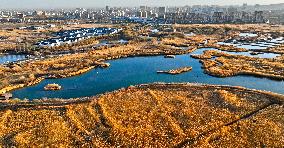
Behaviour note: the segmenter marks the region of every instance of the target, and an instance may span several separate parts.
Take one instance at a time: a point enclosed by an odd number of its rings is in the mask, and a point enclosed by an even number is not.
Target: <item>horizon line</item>
[[[140,6],[157,7],[170,7],[168,8],[177,7],[184,7],[201,6],[211,6],[228,7],[241,7],[244,3],[242,4],[224,5],[216,5],[208,4],[190,5],[179,5],[181,6],[175,5],[170,5],[166,6],[160,5],[147,5],[129,6],[115,6],[109,5],[94,7],[83,6],[73,7],[59,7],[61,6],[55,7],[50,7],[52,8],[44,7],[40,7],[22,8],[12,8],[14,7],[6,8],[8,7],[2,8],[0,6],[0,10],[28,10],[41,9],[46,10],[46,9],[50,10],[55,9],[74,9],[78,8],[95,9],[101,9],[107,7],[105,6],[109,6],[115,8],[139,8]],[[280,5],[284,4],[284,3],[272,3],[268,4],[247,4],[247,6],[253,6],[258,5],[262,6],[275,5]]]

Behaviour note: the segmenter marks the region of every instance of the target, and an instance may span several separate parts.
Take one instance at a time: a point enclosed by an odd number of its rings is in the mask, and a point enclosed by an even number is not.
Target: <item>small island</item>
[[[59,84],[54,84],[56,83],[52,84],[49,84],[44,87],[44,90],[48,91],[52,91],[59,90],[62,88]]]
[[[104,68],[110,67],[110,63],[104,63],[100,64],[101,67]]]
[[[165,55],[164,58],[175,58],[175,55]]]
[[[180,68],[167,71],[157,71],[157,73],[161,73],[170,74],[174,75],[179,74],[193,70],[192,69],[192,67],[184,67]]]

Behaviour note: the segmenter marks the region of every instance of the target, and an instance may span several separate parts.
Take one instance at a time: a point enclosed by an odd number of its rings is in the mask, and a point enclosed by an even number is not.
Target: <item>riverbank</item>
[[[284,129],[283,114],[283,104],[284,96],[272,93],[246,89],[241,87],[203,85],[184,83],[186,84],[153,84],[134,86],[97,96],[88,98],[64,100],[47,100],[27,102],[19,102],[15,104],[0,104],[1,125],[0,127],[1,145],[6,147],[17,146],[21,147],[30,146],[39,147],[37,146],[53,147],[64,146],[68,147],[83,146],[114,147],[120,146],[127,147],[149,147],[153,146],[164,147],[192,147],[219,146],[221,145],[225,147],[233,145],[238,147],[249,146],[260,146],[265,145],[269,147],[278,147],[282,146],[284,132],[280,129]],[[253,139],[247,137],[254,137]]]
[[[42,77],[38,77],[40,78],[36,78],[35,80],[28,82],[30,83],[22,84],[12,85],[5,87],[1,89],[0,90],[0,94],[4,94],[8,92],[16,89],[20,89],[21,88],[30,86],[35,85],[39,83],[45,79]]]

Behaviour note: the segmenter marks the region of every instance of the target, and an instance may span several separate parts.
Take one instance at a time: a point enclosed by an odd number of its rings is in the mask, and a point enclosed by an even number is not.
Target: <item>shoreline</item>
[[[271,96],[276,102],[280,102],[280,104],[284,104],[284,94],[281,94],[269,91],[246,88],[241,86],[221,85],[215,85],[199,83],[190,83],[186,82],[182,83],[173,83],[155,82],[157,83],[146,84],[142,84],[131,86],[125,87],[112,91],[103,93],[88,97],[71,98],[67,99],[56,98],[48,99],[50,98],[41,99],[27,100],[29,101],[18,100],[18,102],[14,103],[4,102],[0,102],[0,110],[17,107],[16,108],[23,106],[21,107],[25,108],[28,107],[28,108],[32,107],[43,106],[56,106],[72,104],[78,104],[92,101],[93,100],[97,99],[102,96],[113,94],[122,91],[134,88],[144,89],[151,88],[157,88],[161,87],[168,88],[168,87],[175,88],[181,87],[185,89],[188,87],[198,87],[214,89],[232,90],[239,91],[247,91],[251,93],[253,93]]]

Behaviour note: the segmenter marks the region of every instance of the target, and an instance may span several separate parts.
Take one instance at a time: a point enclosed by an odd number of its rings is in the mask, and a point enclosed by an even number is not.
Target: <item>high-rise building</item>
[[[147,10],[147,6],[140,6],[140,8],[142,11],[145,10],[143,11]]]
[[[254,14],[254,22],[257,23],[263,23],[264,22],[264,18],[263,11],[255,11]]]
[[[213,21],[217,23],[220,23],[224,21],[223,15],[224,17],[224,12],[221,12],[217,11],[219,12],[214,12],[213,17]]]
[[[241,21],[244,22],[249,22],[250,21],[250,17],[248,12],[242,11],[241,17]]]
[[[166,7],[159,7],[158,10],[159,15],[162,15],[166,13]]]
[[[148,16],[148,12],[146,11],[142,11],[142,16],[143,18],[147,18]]]
[[[108,6],[106,6],[106,11],[109,12],[110,11],[110,7]]]
[[[142,11],[137,11],[136,17],[142,17]]]
[[[35,16],[39,16],[43,15],[44,12],[42,11],[34,11],[33,14]]]
[[[21,13],[17,13],[17,17],[21,19],[25,17],[25,14]]]

